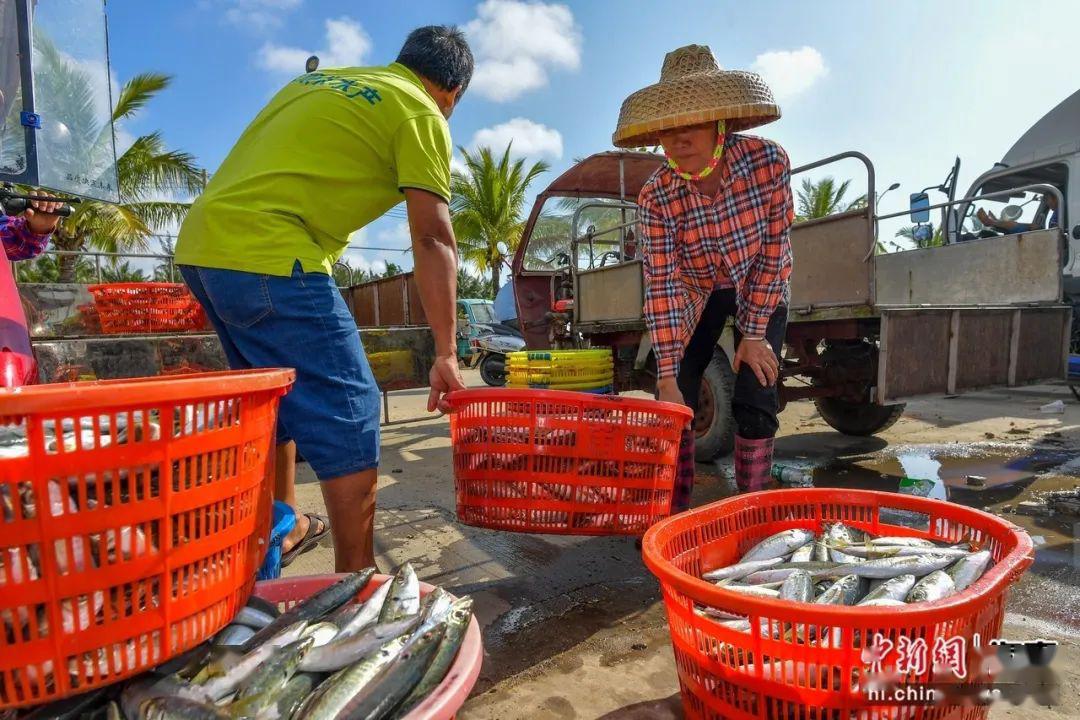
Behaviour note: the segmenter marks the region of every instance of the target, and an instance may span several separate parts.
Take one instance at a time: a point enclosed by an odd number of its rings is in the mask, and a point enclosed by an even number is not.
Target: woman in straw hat
[[[702,377],[729,316],[735,319],[737,350],[732,364],[737,374],[732,407],[736,427],[735,474],[740,490],[759,490],[770,479],[774,435],[777,431],[779,356],[785,334],[791,255],[788,235],[793,216],[789,162],[785,152],[773,142],[735,132],[771,122],[781,115],[769,89],[757,74],[721,70],[708,47],[691,45],[667,54],[659,82],[634,93],[623,103],[613,142],[617,147],[662,146],[668,161],[649,178],[638,196],[646,289],[644,309],[658,363],[658,395],[661,400],[685,404],[696,411]],[[683,435],[674,505],[676,512],[688,508],[693,482],[693,431],[689,429]]]

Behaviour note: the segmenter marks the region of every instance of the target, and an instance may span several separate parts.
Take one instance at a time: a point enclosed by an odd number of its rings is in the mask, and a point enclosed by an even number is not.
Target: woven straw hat
[[[633,93],[623,102],[613,142],[618,147],[639,147],[659,144],[657,131],[717,120],[727,120],[727,131],[739,131],[765,124],[779,118],[781,114],[769,88],[758,74],[750,72],[721,70],[708,46],[689,45],[668,53],[665,58],[659,82]]]

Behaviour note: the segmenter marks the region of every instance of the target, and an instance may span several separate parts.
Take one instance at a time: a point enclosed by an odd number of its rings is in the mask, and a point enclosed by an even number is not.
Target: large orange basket
[[[194,647],[226,625],[247,600],[263,557],[271,516],[274,444],[278,403],[293,381],[292,370],[255,370],[156,378],[31,386],[0,393],[0,630],[0,709],[40,703],[99,687],[136,674]]]
[[[424,700],[406,715],[402,716],[402,720],[451,720],[467,699],[480,674],[483,657],[483,649],[480,629],[475,615],[470,621],[458,653],[445,678]],[[254,594],[268,601],[275,603],[283,610],[306,598],[340,579],[341,575],[319,575],[276,579],[259,582],[255,585]],[[358,596],[357,601],[366,601],[382,583],[390,580],[390,576],[376,575]],[[425,596],[435,588],[427,583],[420,583],[421,596]]]
[[[971,680],[975,675],[977,649],[1001,634],[1007,589],[1033,561],[1032,539],[1019,527],[987,513],[950,503],[897,494],[840,489],[792,489],[742,495],[674,516],[653,526],[643,539],[644,562],[660,580],[680,681],[685,717],[733,720],[765,719],[822,720],[833,718],[928,720],[986,718],[987,707],[871,705],[870,701],[872,654],[892,645],[892,653],[879,655],[881,677],[896,672],[901,637],[925,643],[930,654],[938,641],[962,637]],[[820,533],[826,523],[839,522],[878,535],[906,535],[950,542],[971,541],[990,551],[995,563],[974,585],[945,600],[906,607],[872,608],[799,604],[735,593],[700,579],[702,573],[732,563],[765,536],[790,528],[805,528]],[[757,632],[732,629],[694,610],[710,608],[746,618]],[[926,526],[922,531],[883,522],[882,509],[915,512]],[[899,678],[904,685],[935,681],[933,662],[927,661],[925,671]]]
[[[138,334],[168,332],[180,332],[204,329],[207,325],[207,319],[201,306],[185,284],[179,283],[114,283],[88,286],[88,291],[92,294],[103,334]]]
[[[561,391],[513,389],[473,389],[450,394],[451,427],[458,520],[469,525],[521,532],[579,535],[640,535],[655,522],[670,513],[680,435],[692,416],[689,408],[648,400]]]

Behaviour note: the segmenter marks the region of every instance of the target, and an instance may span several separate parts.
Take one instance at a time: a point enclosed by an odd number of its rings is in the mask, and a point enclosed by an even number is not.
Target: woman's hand
[[[660,378],[657,383],[658,399],[663,402],[668,402],[682,405],[686,404],[682,394],[674,377],[669,377],[665,378]]]
[[[53,233],[60,219],[58,215],[51,214],[61,207],[63,203],[43,194],[33,193],[32,196],[40,199],[31,201],[29,206],[23,214],[26,219],[28,228],[35,234],[42,235]]]
[[[776,383],[779,373],[779,362],[770,344],[766,340],[742,338],[736,352],[733,364],[734,371],[738,373],[742,364],[747,364],[757,377],[760,384],[764,387],[769,387]]]

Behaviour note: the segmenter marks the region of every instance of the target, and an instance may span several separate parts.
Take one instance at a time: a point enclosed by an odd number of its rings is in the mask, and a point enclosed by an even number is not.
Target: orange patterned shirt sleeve
[[[644,314],[657,360],[659,377],[671,377],[677,374],[684,348],[681,332],[682,314],[686,292],[684,287],[676,244],[676,225],[672,220],[665,218],[646,187],[639,198],[639,221],[642,235],[644,280],[645,286]]]
[[[751,265],[742,289],[742,295],[736,325],[744,335],[752,337],[764,337],[768,321],[779,304],[786,301],[788,283],[792,268],[790,242],[790,230],[794,217],[794,207],[790,181],[790,166],[785,153],[773,166],[774,183],[770,201],[767,228],[761,243],[759,252]]]

